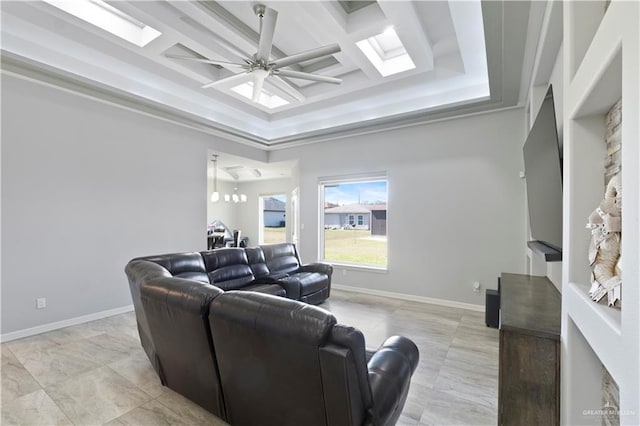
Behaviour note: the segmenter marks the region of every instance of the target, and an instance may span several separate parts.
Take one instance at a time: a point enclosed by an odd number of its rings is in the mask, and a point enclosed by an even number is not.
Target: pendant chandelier
[[[220,201],[221,197],[217,187],[217,165],[218,155],[212,155],[213,169],[213,191],[211,195],[211,202],[217,203],[216,202]],[[238,187],[236,186],[234,190],[233,194],[224,194],[222,198],[223,198],[225,202],[243,203],[247,202],[247,198],[246,194],[242,193],[238,193]]]
[[[213,155],[213,160],[212,158],[213,166],[213,178],[214,182],[213,191],[211,195],[211,202],[218,202],[220,199],[220,195],[217,188],[217,160],[218,156],[217,155]]]

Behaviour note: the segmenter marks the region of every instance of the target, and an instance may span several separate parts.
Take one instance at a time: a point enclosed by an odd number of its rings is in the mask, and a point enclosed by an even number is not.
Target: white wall
[[[214,149],[266,161],[266,152],[212,137],[186,128],[70,93],[2,74],[2,318],[2,334],[131,305],[128,284],[123,270],[127,261],[136,256],[206,249],[207,197],[206,184],[207,150]],[[47,309],[35,310],[36,297],[47,297]]]
[[[272,152],[270,161],[299,159],[300,211],[301,228],[299,248],[304,261],[309,262],[318,258],[318,178],[381,171],[387,171],[389,186],[388,236],[389,251],[387,273],[336,268],[334,279],[335,283],[368,289],[393,292],[480,305],[484,304],[484,292],[472,292],[472,283],[479,280],[485,288],[495,288],[500,272],[524,273],[523,233],[524,221],[524,182],[519,177],[519,171],[523,169],[521,149],[524,137],[524,111],[520,109],[490,113],[389,131],[351,137]]]

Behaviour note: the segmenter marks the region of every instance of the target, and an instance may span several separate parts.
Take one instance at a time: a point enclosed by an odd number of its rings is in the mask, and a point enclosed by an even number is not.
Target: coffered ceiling
[[[108,1],[108,11],[129,21],[142,34],[136,44],[75,16],[52,0],[48,2],[2,1],[2,72],[42,80],[133,107],[231,139],[269,149],[317,140],[339,132],[353,131],[365,127],[386,126],[510,106],[518,102],[530,9],[530,2],[424,1],[263,1],[263,5],[278,12],[270,61],[337,43],[340,52],[284,67],[289,70],[339,78],[341,85],[282,76],[265,79],[263,102],[256,103],[241,93],[253,77],[233,65],[215,65],[174,57],[178,56],[243,64],[256,54],[260,38],[260,20],[253,11],[257,2],[235,1]],[[414,67],[385,77],[358,45],[375,36],[369,43],[380,54],[379,63],[407,54]],[[225,82],[205,88],[210,83],[227,78]],[[238,78],[227,79],[238,72]]]

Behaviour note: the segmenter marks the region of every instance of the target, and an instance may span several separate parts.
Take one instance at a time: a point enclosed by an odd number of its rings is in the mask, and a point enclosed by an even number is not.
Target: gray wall
[[[207,149],[217,149],[266,162],[266,153],[243,145],[234,144],[166,122],[70,93],[2,74],[2,288],[2,334],[126,306],[132,304],[123,268],[128,260],[136,256],[206,248]],[[35,310],[36,297],[47,297],[47,309]]]
[[[360,288],[393,292],[479,305],[484,304],[484,293],[472,291],[473,281],[479,281],[485,288],[495,288],[497,278],[502,271],[524,273],[524,183],[518,173],[523,170],[521,149],[524,136],[524,113],[522,109],[513,109],[384,132],[380,132],[272,152],[269,158],[273,161],[299,159],[300,207],[301,211],[300,254],[307,262],[318,258],[318,183],[320,178],[381,171],[386,171],[388,176],[388,273],[382,273],[336,267],[334,279],[336,283]]]
[[[204,249],[208,201],[206,170],[211,150],[263,161],[300,159],[293,178],[241,184],[240,191],[247,194],[249,202],[238,205],[230,227],[242,229],[253,245],[258,241],[258,195],[290,192],[299,185],[301,218],[300,251],[305,263],[318,259],[318,178],[384,170],[389,175],[389,271],[385,274],[337,269],[335,283],[482,305],[482,294],[471,292],[472,281],[478,280],[488,287],[495,287],[495,279],[501,271],[523,272],[524,219],[523,183],[520,179],[523,110],[493,113],[311,145],[269,153],[219,139],[183,127],[70,93],[2,74],[2,289],[2,334],[130,305],[131,301],[123,267],[134,256]],[[36,297],[47,297],[47,309],[35,310]]]

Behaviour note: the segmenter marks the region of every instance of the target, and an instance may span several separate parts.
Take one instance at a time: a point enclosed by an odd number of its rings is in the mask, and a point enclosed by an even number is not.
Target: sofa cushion
[[[201,253],[210,283],[225,290],[230,290],[241,289],[254,281],[254,276],[249,265],[244,248],[222,248],[209,251],[205,251]]]
[[[263,251],[267,267],[271,275],[284,273],[288,273],[296,271],[299,269],[300,265],[294,244],[288,243],[262,245],[261,247]]]
[[[245,249],[247,256],[249,264],[256,279],[267,277],[270,273],[265,261],[264,253],[261,247],[252,247]]]

